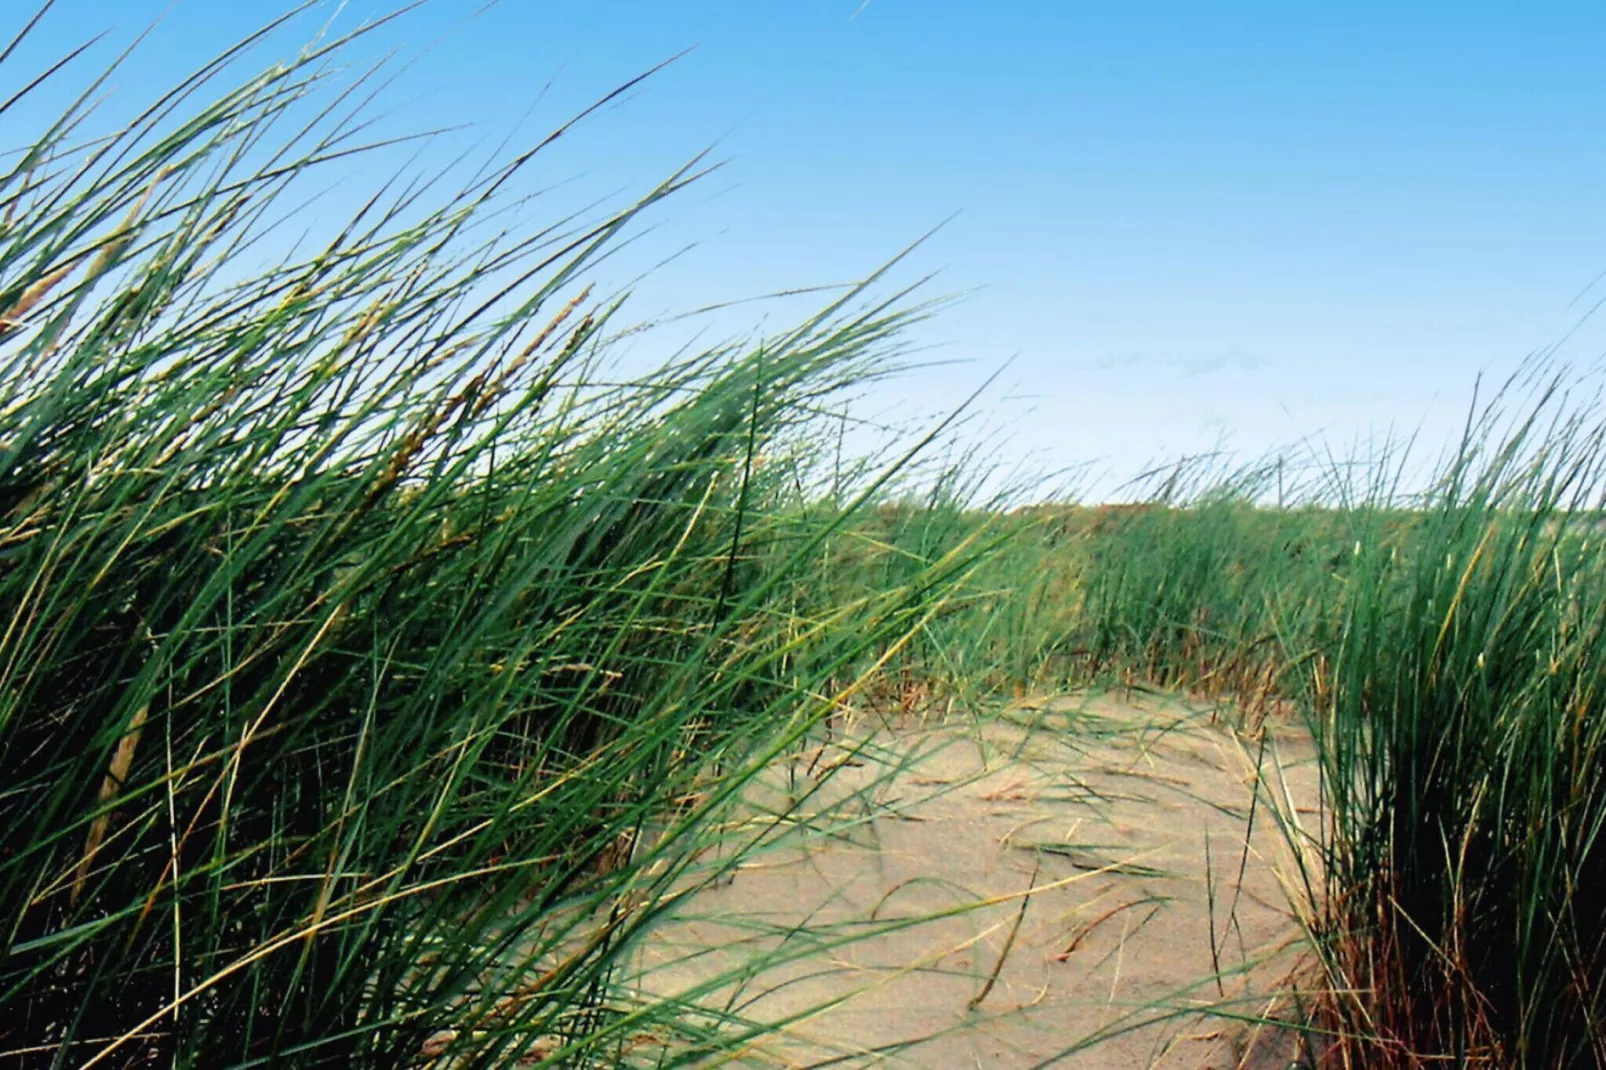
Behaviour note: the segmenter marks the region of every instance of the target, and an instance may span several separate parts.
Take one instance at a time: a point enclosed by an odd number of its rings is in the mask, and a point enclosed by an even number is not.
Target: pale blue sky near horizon
[[[904,265],[905,276],[939,270],[933,291],[969,293],[913,335],[941,365],[884,384],[862,404],[888,416],[940,413],[1009,361],[980,411],[999,436],[992,456],[1048,469],[1085,462],[1115,474],[1222,443],[1248,455],[1313,434],[1344,443],[1386,428],[1452,434],[1479,371],[1496,377],[1569,334],[1606,287],[1587,288],[1606,265],[1606,7],[1584,4],[1349,4],[888,0],[651,3],[644,0],[432,0],[371,44],[417,57],[388,95],[389,122],[419,128],[469,121],[477,138],[501,136],[534,104],[526,133],[539,133],[623,80],[688,47],[691,52],[567,140],[542,177],[584,192],[640,191],[705,146],[727,165],[658,214],[660,227],[606,268],[621,279],[692,240],[697,247],[639,284],[638,315],[858,277],[940,222],[950,221]],[[117,82],[117,94],[141,102],[198,59],[288,6],[271,0],[59,0],[30,47],[34,62],[98,30],[111,30],[103,56],[160,16],[161,22]],[[1606,326],[1587,320],[1561,351],[1581,367],[1593,367],[1606,349]],[[314,13],[350,27],[393,6],[388,0],[358,0]],[[20,0],[0,23],[7,36],[32,10]],[[15,146],[0,118],[0,149]]]

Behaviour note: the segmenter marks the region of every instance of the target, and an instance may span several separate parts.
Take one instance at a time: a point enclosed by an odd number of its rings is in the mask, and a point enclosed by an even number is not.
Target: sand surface
[[[772,768],[746,795],[741,821],[789,828],[725,881],[692,897],[644,943],[628,979],[642,994],[677,996],[731,1019],[782,1025],[780,1033],[753,1040],[735,1064],[784,1067],[1276,1067],[1299,1066],[1296,1036],[1255,1023],[1292,1010],[1274,1005],[1301,957],[1303,931],[1290,904],[1305,897],[1304,878],[1286,826],[1318,827],[1319,780],[1308,735],[1290,725],[1268,725],[1262,740],[1233,733],[1199,707],[1168,699],[1103,695],[1047,700],[963,723],[844,726],[835,743]],[[842,766],[821,784],[819,770],[832,762]]]

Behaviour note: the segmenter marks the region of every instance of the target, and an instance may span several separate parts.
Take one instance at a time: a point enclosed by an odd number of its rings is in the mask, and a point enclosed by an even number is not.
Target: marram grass
[[[963,545],[817,613],[796,594],[856,505],[816,514],[796,499],[814,477],[793,458],[823,400],[886,368],[907,310],[854,292],[795,329],[759,344],[683,356],[627,383],[602,378],[619,304],[592,298],[584,274],[636,215],[696,176],[689,167],[619,212],[530,231],[497,229],[533,152],[487,165],[453,193],[432,174],[379,181],[361,210],[269,261],[263,240],[331,162],[363,153],[363,79],[341,84],[331,68],[353,38],[334,39],[243,79],[235,62],[255,38],[199,71],[110,136],[80,137],[90,95],[16,149],[0,176],[0,1065],[33,1066],[499,1066],[521,1057],[569,1065],[616,1065],[645,1032],[675,1059],[720,1050],[718,1029],[676,1049],[677,1008],[621,1004],[608,981],[621,949],[677,895],[724,799],[855,683],[853,667],[894,651],[942,603],[975,555]]]
[[[84,135],[95,90],[4,158],[0,196],[0,1063],[23,1066],[439,1066],[679,1064],[732,1054],[760,1028],[697,1008],[632,1001],[610,981],[632,939],[718,867],[693,866],[741,785],[840,700],[913,707],[1114,679],[1230,696],[1254,718],[1304,711],[1317,733],[1326,784],[1322,871],[1307,874],[1333,1066],[1606,1066],[1606,876],[1600,702],[1606,671],[1606,570],[1601,565],[1604,429],[1598,411],[1551,388],[1504,420],[1513,392],[1484,408],[1424,493],[1403,495],[1396,457],[1312,466],[1290,487],[1285,464],[1229,472],[1179,466],[1150,503],[1120,508],[975,506],[962,469],[900,498],[881,475],[846,481],[812,469],[830,400],[888,367],[909,308],[856,291],[794,330],[752,345],[687,354],[628,382],[604,375],[622,311],[584,287],[588,271],[639,215],[698,175],[696,162],[621,211],[529,230],[501,230],[533,153],[489,164],[452,190],[443,175],[393,176],[351,217],[284,251],[272,237],[325,169],[364,154],[363,82],[334,75],[348,37],[242,79],[237,64],[253,37],[107,137]]]
[[[1252,728],[1264,716],[1309,717],[1321,752],[1327,809],[1306,830],[1321,837],[1323,866],[1305,875],[1322,1010],[1310,1025],[1328,1035],[1327,1066],[1606,1067],[1606,736],[1600,708],[1606,685],[1606,420],[1590,395],[1559,375],[1529,392],[1520,380],[1474,411],[1465,436],[1422,489],[1403,492],[1406,455],[1390,450],[1353,464],[1311,463],[1296,494],[1274,493],[1281,464],[1174,481],[1150,502],[1120,507],[1037,506],[1000,518],[978,511],[918,508],[866,520],[861,527],[905,548],[985,527],[1003,534],[1000,551],[979,566],[965,592],[906,649],[910,677],[1005,694],[1099,681],[1175,688],[1231,699]]]

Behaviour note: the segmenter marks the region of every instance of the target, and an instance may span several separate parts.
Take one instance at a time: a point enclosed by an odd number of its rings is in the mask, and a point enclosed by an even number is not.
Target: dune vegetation
[[[964,550],[811,617],[795,591],[855,504],[817,515],[798,503],[817,478],[795,448],[825,400],[886,369],[907,307],[855,290],[788,333],[688,355],[626,382],[607,365],[619,303],[592,298],[584,274],[632,218],[695,177],[681,172],[621,212],[525,232],[498,223],[532,152],[491,163],[459,191],[440,196],[426,176],[379,186],[358,214],[277,262],[259,264],[252,247],[326,162],[362,152],[360,96],[324,87],[346,37],[240,79],[229,55],[208,64],[110,138],[74,140],[86,100],[12,157],[0,184],[0,546],[0,906],[6,938],[0,965],[1,1059],[26,1065],[406,1065],[430,1038],[457,1036],[487,1066],[537,1034],[572,1039],[562,1058],[608,1065],[621,1039],[654,1023],[654,1010],[611,1008],[604,982],[614,956],[669,896],[712,811],[854,683],[844,668],[869,650],[895,647],[947,594],[968,563]],[[600,908],[608,923],[572,939]],[[636,833],[669,819],[648,848]]]
[[[878,514],[883,538],[914,560],[988,531],[1001,541],[958,598],[904,650],[904,677],[965,696],[1046,693],[1093,682],[1167,689],[1222,699],[1251,733],[1268,717],[1309,720],[1320,748],[1325,806],[1318,864],[1302,876],[1318,1010],[1310,1027],[1329,1038],[1332,1065],[1606,1066],[1601,983],[1606,976],[1606,901],[1593,893],[1606,862],[1598,837],[1606,826],[1606,772],[1599,707],[1606,670],[1606,567],[1601,551],[1606,483],[1606,421],[1593,396],[1566,373],[1530,369],[1473,412],[1464,437],[1422,485],[1406,492],[1407,450],[1382,450],[1367,464],[1301,463],[1298,491],[1276,493],[1287,459],[1233,471],[1184,465],[1166,474],[1149,501],[1119,506],[1034,506],[1002,516],[924,506]]]
[[[1327,1038],[1331,1066],[1606,1066],[1606,922],[1601,684],[1606,681],[1606,573],[1601,553],[1606,420],[1561,377],[1509,388],[1479,408],[1431,481],[1407,491],[1398,454],[1354,464],[1286,460],[1235,471],[1180,467],[1139,505],[984,504],[963,464],[937,477],[911,466],[931,435],[883,463],[822,470],[832,408],[903,361],[900,329],[927,309],[876,274],[792,329],[679,355],[625,377],[612,359],[630,328],[623,298],[596,296],[587,274],[637,219],[699,177],[697,161],[617,211],[522,226],[523,176],[545,142],[487,161],[456,187],[429,173],[386,172],[352,216],[287,246],[265,243],[328,167],[365,154],[366,85],[330,76],[361,31],[254,70],[248,56],[277,26],[207,63],[110,135],[83,135],[97,83],[44,129],[9,137],[0,187],[0,1064],[24,1066],[505,1066],[539,1048],[543,1065],[618,1066],[646,1033],[662,1066],[737,1055],[741,1038],[672,1002],[624,998],[610,980],[634,939],[720,868],[690,866],[717,839],[736,864],[719,817],[748,781],[843,704],[964,715],[1026,695],[1108,682],[1219,697],[1248,734],[1266,718],[1308,719],[1319,746],[1326,810],[1302,899],[1311,942],[1311,1029]],[[74,72],[12,72],[27,94]]]

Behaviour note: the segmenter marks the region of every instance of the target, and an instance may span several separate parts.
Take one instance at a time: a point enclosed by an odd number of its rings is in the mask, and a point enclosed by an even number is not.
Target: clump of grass
[[[1223,696],[1254,716],[1307,714],[1318,738],[1328,810],[1319,821],[1325,864],[1308,878],[1313,943],[1326,976],[1326,1026],[1338,1038],[1326,1057],[1359,1066],[1453,1065],[1564,1068],[1606,1065],[1606,901],[1592,891],[1606,874],[1599,836],[1606,823],[1606,770],[1599,706],[1606,673],[1606,572],[1601,551],[1606,498],[1606,423],[1594,403],[1568,394],[1559,375],[1528,396],[1518,380],[1472,415],[1465,438],[1423,490],[1403,492],[1406,455],[1390,449],[1345,465],[1313,464],[1295,493],[1269,494],[1285,465],[1171,478],[1152,501],[1124,507],[1039,506],[1004,518],[970,514],[959,527],[990,525],[1007,536],[942,622],[949,645],[911,675],[938,678],[964,659],[996,695],[1018,681],[996,637],[1017,651],[1054,651],[1037,669],[1039,683],[1121,681]],[[936,517],[904,516],[908,530],[936,523]]]
[[[1589,892],[1606,873],[1597,835],[1606,821],[1606,778],[1598,704],[1606,669],[1606,573],[1601,564],[1599,527],[1606,476],[1606,429],[1593,406],[1571,403],[1554,382],[1513,425],[1502,423],[1504,397],[1481,411],[1422,508],[1407,551],[1380,538],[1357,543],[1354,597],[1345,606],[1321,734],[1336,833],[1330,854],[1327,936],[1340,1020],[1372,1065],[1417,1065],[1424,1059],[1452,1059],[1461,1065],[1573,1067],[1606,1065],[1602,986],[1606,981],[1606,902]]]
[[[796,492],[813,478],[783,445],[807,436],[820,400],[886,369],[907,311],[855,291],[786,335],[681,357],[628,383],[601,375],[620,309],[582,285],[587,268],[640,213],[696,177],[696,161],[623,210],[534,232],[498,228],[533,152],[487,165],[456,192],[440,194],[442,176],[400,174],[321,240],[263,265],[254,250],[319,168],[362,152],[364,78],[338,89],[330,66],[355,37],[326,41],[207,98],[256,34],[108,136],[79,139],[88,95],[13,157],[0,189],[0,1062],[44,1066],[205,1065],[502,1065],[533,1050],[554,1063],[615,1065],[634,1031],[674,1028],[674,1009],[621,1008],[607,982],[621,949],[674,895],[722,800],[847,689],[867,651],[892,652],[947,596],[969,558],[952,552],[821,613],[799,604],[794,587],[877,484],[841,510],[798,509]]]
[[[1095,682],[1163,687],[1232,698],[1258,717],[1301,688],[1312,666],[1301,655],[1334,633],[1351,563],[1352,529],[1346,513],[1327,507],[1266,511],[1245,493],[1217,493],[1196,501],[1115,506],[1035,505],[1008,511],[958,500],[901,502],[855,524],[837,541],[843,587],[897,575],[899,566],[924,562],[935,550],[982,538],[997,547],[971,575],[963,593],[905,649],[899,671],[912,682],[905,690],[971,695],[1021,695]]]
[[[1096,520],[1088,539],[1083,630],[1086,671],[1120,674],[1125,680],[1236,698],[1247,711],[1260,716],[1285,683],[1281,678],[1303,645],[1316,640],[1327,607],[1345,579],[1347,556],[1334,547],[1334,517],[1317,510],[1262,511],[1240,494],[1222,494],[1180,507],[1163,503],[1112,512]]]

